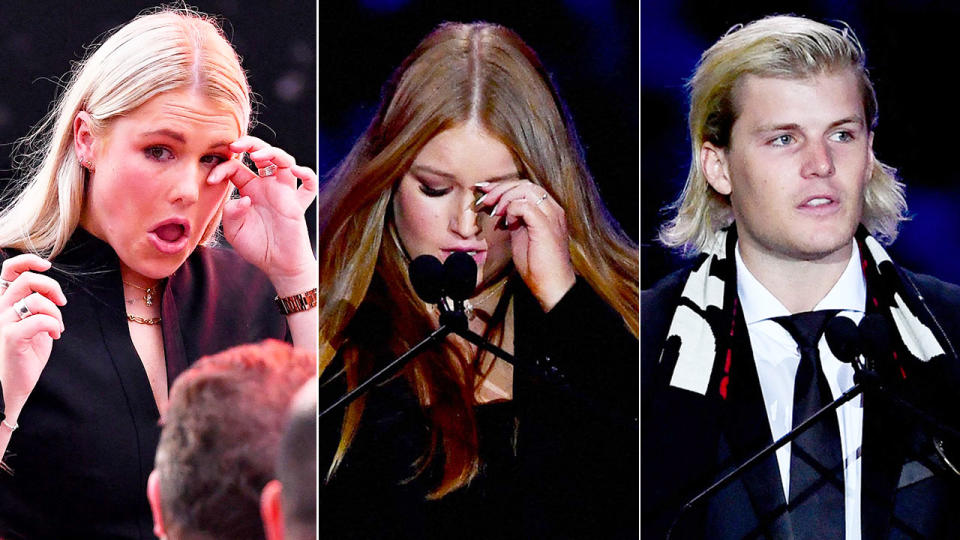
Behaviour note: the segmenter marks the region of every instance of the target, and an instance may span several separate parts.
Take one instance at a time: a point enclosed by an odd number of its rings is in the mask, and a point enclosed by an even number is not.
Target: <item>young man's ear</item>
[[[162,539],[166,538],[166,534],[162,511],[160,476],[158,470],[153,470],[148,478],[147,491],[147,495],[153,519],[154,525],[153,533],[158,537]]]
[[[268,482],[265,486],[262,492],[260,502],[260,510],[263,523],[266,540],[283,540],[285,536],[284,531],[283,517],[281,496],[282,494],[282,484],[275,479]]]
[[[725,150],[708,141],[703,143],[700,152],[700,165],[708,183],[714,190],[723,195],[730,195],[732,192],[732,185],[730,181],[729,169]]]
[[[85,111],[79,111],[75,117],[73,126],[74,144],[75,153],[79,162],[86,168],[92,171],[95,166],[95,155],[94,149],[96,138],[93,132],[93,118]]]

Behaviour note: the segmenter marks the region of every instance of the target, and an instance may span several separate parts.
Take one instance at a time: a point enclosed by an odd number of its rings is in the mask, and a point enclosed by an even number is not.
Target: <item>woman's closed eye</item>
[[[439,197],[444,195],[450,192],[452,188],[447,187],[445,188],[434,188],[424,183],[420,183],[419,188],[421,192],[430,197]]]

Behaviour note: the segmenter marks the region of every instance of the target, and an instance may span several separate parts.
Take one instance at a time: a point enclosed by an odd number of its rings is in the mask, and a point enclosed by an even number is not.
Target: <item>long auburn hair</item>
[[[575,271],[623,318],[625,326],[637,336],[639,311],[637,247],[608,214],[583,160],[581,147],[565,107],[536,53],[512,30],[493,24],[481,22],[472,24],[444,23],[427,36],[402,63],[384,89],[378,113],[345,159],[333,173],[320,194],[320,239],[321,373],[338,353],[343,360],[348,386],[353,388],[384,356],[401,354],[433,329],[434,321],[414,292],[406,272],[407,261],[397,237],[390,208],[393,190],[424,145],[438,133],[467,121],[475,121],[511,150],[521,176],[543,187],[566,210],[570,252]],[[428,496],[436,499],[467,484],[478,473],[477,430],[473,409],[476,381],[474,365],[449,340],[442,347],[424,353],[400,374],[411,386],[432,427],[430,446],[418,464],[421,473],[438,453],[443,453],[441,484]],[[357,400],[345,412],[339,446],[329,473],[334,472],[358,429],[364,400]],[[384,331],[370,331],[371,323]]]

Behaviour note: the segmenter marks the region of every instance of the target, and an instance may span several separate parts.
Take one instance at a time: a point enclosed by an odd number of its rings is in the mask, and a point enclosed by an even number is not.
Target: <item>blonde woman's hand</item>
[[[10,284],[5,287],[0,283],[0,377],[8,422],[14,423],[28,397],[33,390],[50,356],[53,340],[60,338],[64,329],[62,315],[59,308],[67,303],[59,283],[53,279],[39,273],[51,268],[51,262],[32,254],[22,254],[4,260],[0,269],[0,277]]]
[[[245,136],[230,144],[230,150],[240,155],[247,152],[264,177],[252,171],[237,157],[218,166],[206,179],[210,185],[226,180],[237,186],[239,198],[229,200],[225,205],[222,221],[225,238],[242,257],[265,272],[281,296],[296,294],[315,286],[317,275],[317,264],[311,248],[304,213],[317,195],[319,181],[315,172],[307,167],[301,166],[286,152],[252,136]]]
[[[575,283],[576,275],[570,258],[566,220],[563,208],[548,194],[544,188],[529,181],[530,180],[505,180],[478,186],[485,194],[480,207],[489,209],[497,227],[504,227],[510,231],[511,247],[514,265],[527,286],[546,312],[553,308]]]

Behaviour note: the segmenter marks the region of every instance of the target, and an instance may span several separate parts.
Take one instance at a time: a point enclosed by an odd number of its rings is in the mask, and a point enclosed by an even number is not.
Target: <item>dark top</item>
[[[682,505],[772,441],[746,332],[741,332],[733,345],[734,356],[745,357],[739,377],[731,376],[730,396],[743,396],[725,401],[708,392],[707,396],[669,386],[671,371],[659,357],[690,269],[672,274],[641,294],[641,333],[642,484],[641,493],[643,537],[663,538],[679,514],[671,538],[781,538],[775,527],[783,508],[763,508],[764,501],[783,500],[775,457],[769,457],[711,498],[680,515]],[[864,426],[861,478],[862,538],[953,538],[960,527],[960,479],[933,446],[937,438],[915,418],[893,403],[873,394],[864,397]],[[943,414],[942,419],[957,426],[956,388],[960,387],[960,365],[950,350],[960,343],[960,287],[898,268],[907,292],[904,300],[946,347],[948,356],[914,368],[898,390],[923,408]],[[945,439],[947,446],[941,450],[957,465],[958,447]],[[740,314],[737,325],[744,328]]]
[[[581,281],[546,315],[531,294],[515,279],[515,353],[518,358],[534,362],[542,376],[514,369],[514,400],[476,406],[481,472],[468,486],[432,502],[424,496],[439,484],[440,463],[415,478],[415,460],[422,456],[430,437],[428,423],[407,383],[399,377],[369,392],[359,430],[340,467],[327,483],[321,483],[319,510],[320,538],[636,538],[638,534],[636,493],[638,484],[637,373],[638,343],[615,312],[599,299],[587,284]],[[321,421],[320,471],[327,471],[339,439],[341,414]],[[321,411],[344,391],[342,376],[321,383]],[[336,364],[327,373],[338,372]]]
[[[148,379],[130,337],[117,255],[107,244],[78,228],[63,252],[53,262],[53,268],[45,273],[59,282],[69,302],[61,310],[66,330],[60,340],[54,341],[51,356],[19,418],[5,460],[14,473],[0,473],[0,533],[6,538],[155,538],[145,490],[160,432],[159,415]],[[162,321],[168,384],[197,358],[245,342],[255,342],[269,337],[284,338],[287,324],[272,302],[274,291],[266,276],[230,250],[200,247],[169,279],[163,293]]]

